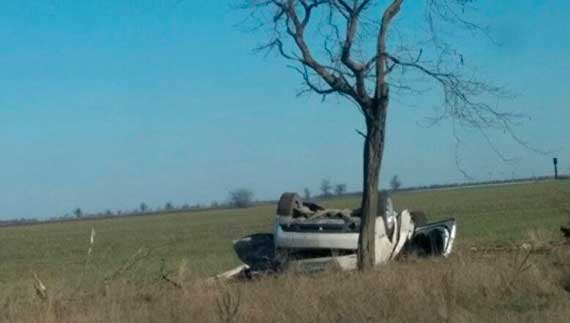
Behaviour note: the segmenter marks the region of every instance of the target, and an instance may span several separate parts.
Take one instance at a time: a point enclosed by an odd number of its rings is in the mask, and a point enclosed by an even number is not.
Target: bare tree
[[[335,195],[341,195],[345,193],[346,191],[346,184],[341,184],[343,183],[336,185],[334,191],[335,191]]]
[[[332,186],[329,180],[325,179],[324,178],[321,182],[320,188],[321,192],[324,197],[328,197],[332,194],[331,193]]]
[[[459,50],[453,47],[454,32],[468,32],[471,37],[480,34],[487,35],[487,29],[471,21],[474,0],[425,0],[409,2],[424,13],[418,15],[417,11],[403,16],[411,18],[422,34],[416,37],[394,28],[399,25],[394,22],[406,0],[241,0],[242,8],[250,10],[250,17],[260,29],[265,28],[270,38],[258,49],[263,50],[273,50],[286,60],[291,68],[299,73],[305,87],[300,93],[316,93],[325,98],[331,94],[345,98],[354,103],[363,116],[366,132],[356,131],[364,138],[363,163],[362,225],[359,240],[358,264],[360,269],[369,268],[375,264],[374,235],[380,171],[385,144],[386,121],[390,98],[395,94],[418,94],[434,88],[442,95],[442,108],[434,120],[451,120],[455,135],[456,125],[475,128],[488,138],[485,129],[503,129],[521,142],[512,132],[512,120],[519,115],[499,111],[494,103],[506,94],[502,88],[476,79],[471,70],[466,68],[465,59]]]
[[[394,175],[390,181],[390,186],[393,192],[397,191],[401,188],[402,184],[402,183],[398,175]]]
[[[229,192],[229,201],[232,206],[241,208],[245,208],[250,206],[253,204],[253,200],[254,194],[252,190],[245,188],[240,188]]]
[[[311,198],[311,193],[309,189],[309,188],[306,187],[304,190],[304,199],[306,200],[310,200]]]
[[[170,211],[174,209],[174,207],[172,203],[171,202],[167,202],[164,207],[164,208],[166,211]]]

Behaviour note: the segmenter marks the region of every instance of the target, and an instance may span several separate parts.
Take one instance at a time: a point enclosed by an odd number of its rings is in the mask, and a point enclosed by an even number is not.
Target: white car
[[[280,271],[285,268],[298,268],[305,270],[321,269],[326,265],[333,263],[344,269],[356,269],[356,256],[360,226],[360,210],[340,209],[327,209],[317,204],[304,201],[295,193],[284,193],[279,202],[273,225],[273,234],[254,234],[234,242],[234,249],[245,265],[220,276],[225,277],[243,273]],[[376,217],[375,257],[376,263],[380,264],[405,254],[415,254],[419,256],[447,256],[451,253],[456,232],[455,219],[451,218],[427,224],[426,215],[421,212],[411,212],[407,210],[395,212],[390,198],[379,202],[379,209],[386,210]]]
[[[358,248],[358,239],[360,228],[360,210],[340,209],[326,209],[314,203],[304,202],[296,193],[284,193],[280,199],[275,217],[273,228],[275,255],[282,258],[291,259],[300,259],[324,257],[336,257],[355,254]],[[452,249],[456,231],[456,226],[454,218],[427,224],[425,215],[420,212],[411,212],[404,210],[398,213],[394,210],[391,198],[379,202],[379,209],[385,209],[376,219],[376,235],[375,240],[376,262],[381,263],[394,258],[402,252],[423,255],[431,255],[448,256]]]

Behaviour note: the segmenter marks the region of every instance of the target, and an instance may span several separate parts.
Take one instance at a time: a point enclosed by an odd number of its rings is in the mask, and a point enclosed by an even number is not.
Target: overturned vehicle
[[[263,274],[290,269],[304,271],[317,271],[331,265],[347,270],[355,269],[357,265],[358,236],[361,222],[360,209],[327,209],[315,203],[304,201],[296,193],[284,193],[280,199],[274,219],[272,234],[256,234],[248,236],[234,242],[234,248],[240,260],[244,262],[242,266],[220,275],[221,279],[239,276],[250,277],[257,274]],[[375,262],[380,264],[404,255],[415,254],[419,256],[441,256],[446,257],[451,253],[456,232],[455,219],[451,218],[427,224],[427,218],[424,213],[405,210],[398,212],[394,210],[391,198],[380,198],[378,210],[385,210],[376,217],[375,226]]]

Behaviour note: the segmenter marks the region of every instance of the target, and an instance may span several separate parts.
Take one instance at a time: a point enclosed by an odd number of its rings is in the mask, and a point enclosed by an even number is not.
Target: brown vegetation
[[[34,278],[30,279],[30,288],[24,292],[4,291],[0,297],[0,321],[13,322],[300,322],[471,322],[493,321],[506,322],[566,321],[570,314],[570,246],[561,244],[545,249],[547,243],[535,240],[541,236],[534,234],[522,248],[505,248],[493,251],[460,250],[448,259],[407,259],[386,265],[369,272],[340,272],[332,268],[328,272],[308,275],[288,274],[251,281],[230,283],[212,282],[194,277],[183,266],[175,273],[158,272],[155,278],[134,281],[123,277],[111,281],[85,284],[80,289],[62,279],[51,286],[46,284],[47,298],[36,296],[33,286]]]

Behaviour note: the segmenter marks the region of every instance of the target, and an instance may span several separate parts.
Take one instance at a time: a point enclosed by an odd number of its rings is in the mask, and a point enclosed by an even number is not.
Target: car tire
[[[278,203],[277,210],[277,214],[281,216],[291,216],[293,213],[293,209],[302,205],[302,199],[298,194],[294,193],[283,193]]]

